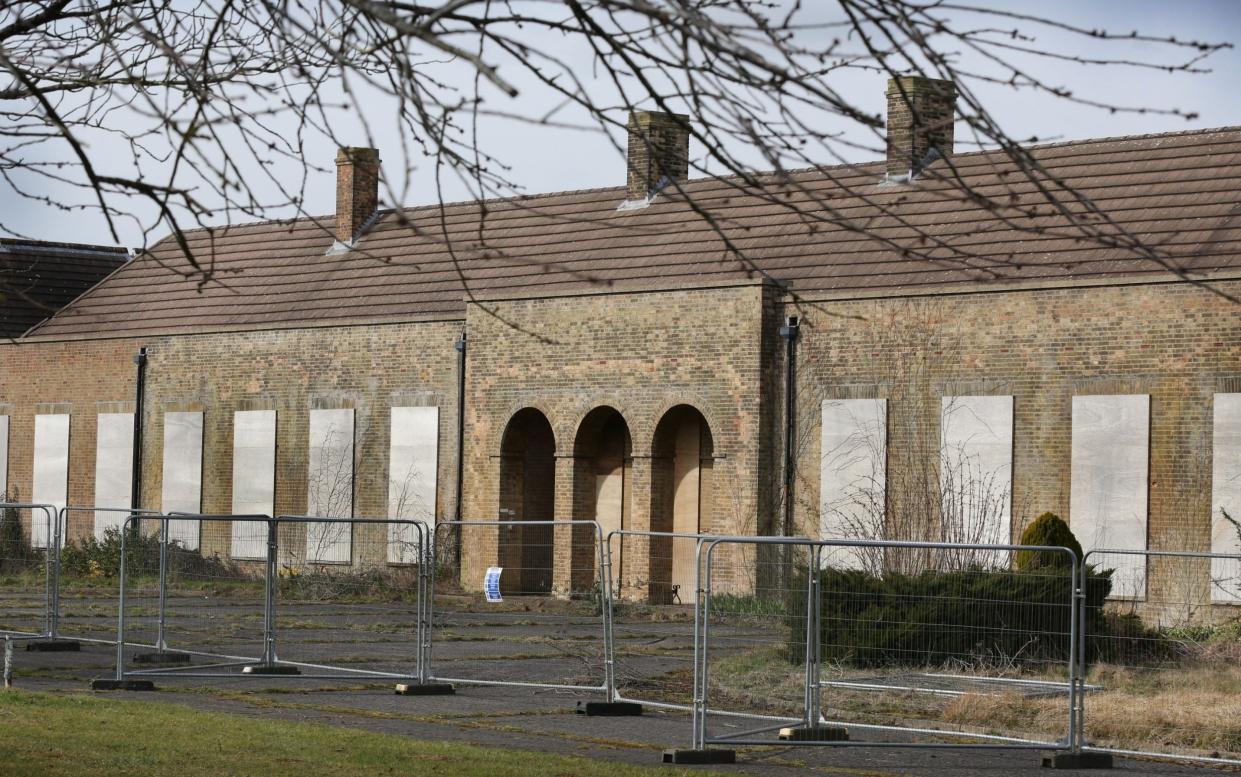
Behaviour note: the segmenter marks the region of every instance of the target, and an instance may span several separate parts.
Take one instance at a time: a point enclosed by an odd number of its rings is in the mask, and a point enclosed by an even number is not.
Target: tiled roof
[[[0,337],[17,337],[85,292],[128,260],[127,249],[75,244],[11,239],[0,239]]]
[[[767,276],[801,295],[925,291],[970,284],[978,289],[1017,282],[1081,281],[1119,276],[1174,277],[1167,267],[1192,273],[1241,267],[1241,127],[1148,136],[1063,143],[1031,149],[1043,170],[1033,180],[1001,152],[964,153],[934,165],[915,185],[881,183],[882,164],[817,168],[791,173],[792,183],[757,194],[728,179],[698,179],[640,209],[617,210],[625,190],[621,187],[383,212],[353,251],[332,254],[332,217],[261,223],[187,233],[196,260],[213,273],[209,283],[194,273],[173,239],[164,240],[32,333],[40,337],[313,324],[348,319],[462,317],[465,297],[724,282]],[[1075,215],[1086,209],[1062,187],[1071,187],[1100,211],[1085,223],[1057,212],[1037,188],[1046,187]],[[963,190],[984,194],[984,202],[966,200]]]

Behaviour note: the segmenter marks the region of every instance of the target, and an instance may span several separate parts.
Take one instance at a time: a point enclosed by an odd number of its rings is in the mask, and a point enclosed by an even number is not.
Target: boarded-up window
[[[32,498],[32,503],[53,505],[58,511],[67,505],[70,415],[65,414],[35,415],[35,429]],[[31,510],[31,543],[33,547],[44,548],[49,546],[51,527],[49,521],[42,510]],[[63,521],[61,530],[63,538]]]
[[[438,448],[438,407],[393,407],[391,413],[388,510],[390,517],[424,521],[432,531],[435,523]],[[394,525],[389,526],[388,561],[394,563],[410,563],[416,559],[417,534],[410,525]]]
[[[308,514],[315,517],[344,518],[352,517],[354,476],[354,411],[350,409],[322,409],[310,411],[309,437]],[[348,563],[351,558],[351,524],[309,523],[306,532],[306,559],[311,562],[332,563]]]
[[[177,512],[196,514],[201,512],[203,432],[203,412],[165,412],[164,417],[163,478],[162,485],[162,509],[164,513]],[[189,549],[198,549],[200,541],[200,522],[196,520],[170,520],[169,525],[169,539]]]
[[[236,515],[274,515],[275,458],[276,454],[276,410],[257,410],[253,411],[239,411],[234,414],[232,499],[232,512]],[[242,559],[258,559],[266,557],[267,523],[235,520],[232,524],[231,557]]]
[[[946,396],[941,399],[941,447],[940,451],[941,541],[966,544],[1009,544],[1011,537],[1012,454],[1013,450],[1013,398],[1009,396]],[[1008,561],[1008,552],[965,551],[954,555],[967,565],[1004,566]]]
[[[1070,508],[1070,525],[1084,550],[1100,549],[1145,550],[1147,546],[1149,439],[1149,395],[1096,395],[1073,397]],[[1112,596],[1118,598],[1141,598],[1145,596],[1146,559],[1139,555],[1125,556],[1113,555],[1102,561],[1114,569]]]
[[[97,430],[94,507],[114,509],[98,511],[94,513],[94,532],[97,539],[103,539],[106,529],[121,529],[128,517],[126,513],[113,510],[131,508],[132,490],[132,472],[134,417],[133,413],[102,413],[97,416]]]
[[[820,483],[820,534],[823,539],[883,539],[885,534],[887,417],[886,399],[839,399],[823,401],[822,408]],[[882,565],[882,551],[854,548],[824,551],[823,564],[832,566],[865,569],[878,572]]]
[[[1241,521],[1241,393],[1222,393],[1214,395],[1212,529],[1212,553],[1241,555],[1241,531],[1233,521]],[[1213,559],[1211,564],[1212,600],[1219,602],[1241,602],[1241,565],[1234,559]]]

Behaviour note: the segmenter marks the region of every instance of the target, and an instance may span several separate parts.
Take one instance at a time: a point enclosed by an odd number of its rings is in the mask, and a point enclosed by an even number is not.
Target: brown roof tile
[[[49,337],[292,325],[346,319],[462,317],[466,297],[733,281],[766,276],[801,294],[931,290],[952,285],[1100,279],[1118,275],[1174,278],[1168,267],[1194,272],[1241,268],[1241,127],[1215,130],[1055,144],[1031,150],[1045,172],[1032,178],[997,151],[956,155],[950,167],[940,162],[915,185],[880,184],[882,164],[819,168],[791,173],[792,183],[752,192],[727,179],[699,179],[639,210],[619,211],[623,187],[500,200],[410,208],[383,214],[352,252],[330,255],[332,217],[248,224],[186,233],[194,257],[212,276],[205,284],[172,239],[167,238],[31,333]],[[1064,188],[1069,186],[1107,217],[1091,216],[1085,229],[1077,219],[1088,209]],[[962,198],[965,189],[990,198],[989,207]],[[1039,188],[1055,192],[1064,212],[1053,207]],[[715,228],[697,210],[709,212]]]

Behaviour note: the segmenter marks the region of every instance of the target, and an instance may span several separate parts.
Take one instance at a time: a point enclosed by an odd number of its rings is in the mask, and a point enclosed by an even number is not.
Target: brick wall
[[[1213,393],[1234,390],[1241,375],[1241,306],[1199,287],[1165,284],[962,295],[950,297],[833,301],[787,306],[787,312],[803,315],[798,392],[801,413],[798,436],[797,520],[801,531],[817,535],[819,511],[820,405],[827,398],[884,397],[889,399],[888,512],[911,509],[910,474],[899,467],[935,459],[939,442],[939,398],[944,395],[1005,394],[1014,395],[1013,538],[1040,512],[1053,511],[1070,521],[1071,409],[1073,395],[1138,393],[1151,395],[1149,548],[1209,549]],[[1232,283],[1222,287],[1237,295],[1241,285]]]

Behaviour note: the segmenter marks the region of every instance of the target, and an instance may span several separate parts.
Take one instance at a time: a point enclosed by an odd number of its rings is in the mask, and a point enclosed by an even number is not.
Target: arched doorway
[[[574,451],[574,518],[581,520],[593,520],[599,524],[605,543],[609,532],[629,526],[632,473],[632,444],[628,425],[621,414],[613,408],[604,406],[593,409],[584,419],[576,435]],[[578,531],[574,535],[573,567],[573,586],[576,591],[593,582],[593,573],[588,576],[578,572],[592,572],[594,567],[594,537],[587,531]],[[612,565],[613,584],[618,583],[623,563],[621,543],[613,543]]]
[[[712,524],[712,475],[714,448],[712,433],[702,413],[692,406],[679,405],[667,411],[657,426],[653,440],[651,527],[654,531],[693,533],[710,531]],[[668,546],[658,553],[652,543],[652,599],[669,601],[677,598],[687,603],[693,600],[695,549],[693,542],[664,540]],[[655,583],[664,583],[670,587],[662,591]]]
[[[502,439],[500,469],[499,519],[517,524],[523,521],[551,521],[554,517],[555,474],[555,439],[550,423],[541,412],[533,408],[525,408],[511,417]],[[553,569],[553,531],[551,526],[515,526],[503,527],[500,532],[499,563],[505,568],[504,581],[506,592],[516,595],[549,593],[552,589]],[[515,582],[520,590],[511,589]]]

